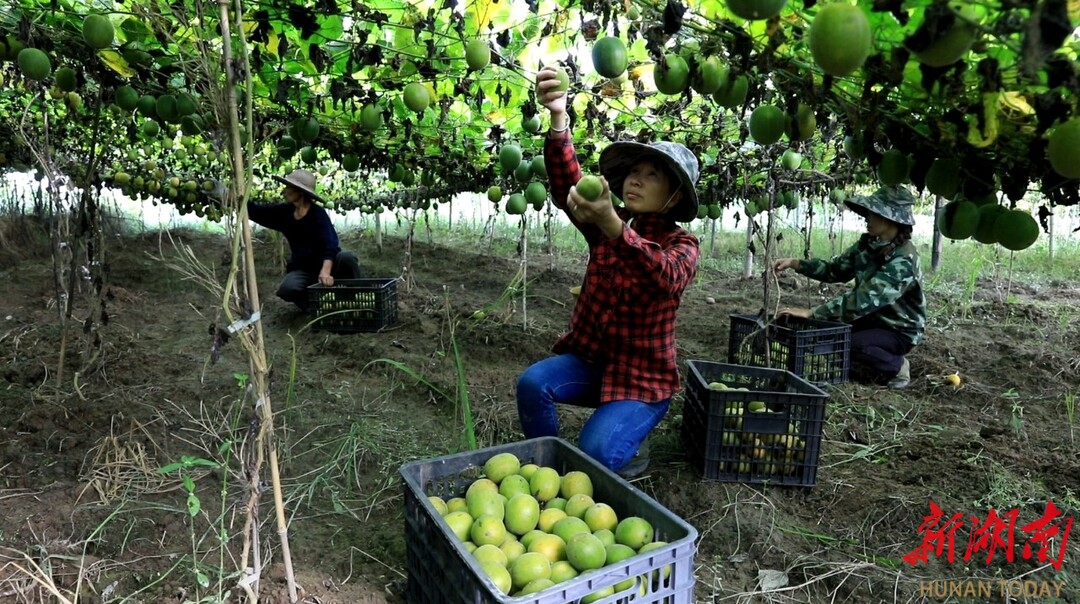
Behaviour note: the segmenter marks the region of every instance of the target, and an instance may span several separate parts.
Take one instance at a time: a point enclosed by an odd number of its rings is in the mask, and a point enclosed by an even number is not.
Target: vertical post
[[[937,225],[937,216],[943,207],[941,195],[935,195],[935,203],[932,250],[931,263],[931,270],[936,271],[939,267],[941,259],[941,252],[943,241],[943,237]]]
[[[754,254],[753,256],[753,238],[754,226],[753,219],[747,216],[746,242],[745,251],[743,273],[743,279],[749,279],[752,275]]]
[[[1054,208],[1052,205],[1049,209],[1048,222],[1047,221],[1048,230],[1049,262],[1052,264],[1054,260],[1055,252],[1055,215]]]

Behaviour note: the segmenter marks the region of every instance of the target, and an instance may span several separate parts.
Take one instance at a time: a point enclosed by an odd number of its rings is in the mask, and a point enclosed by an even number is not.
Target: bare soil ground
[[[1077,393],[1080,364],[1077,282],[1030,287],[979,282],[973,303],[944,299],[956,292],[937,292],[927,342],[912,353],[912,386],[899,392],[852,384],[831,388],[818,482],[812,489],[704,482],[688,462],[680,437],[681,400],[677,400],[652,439],[653,465],[635,484],[696,527],[700,535],[695,561],[695,602],[860,602],[978,601],[920,593],[920,581],[1023,579],[1065,583],[1059,596],[1022,595],[1011,601],[1077,602],[1078,585],[1068,572],[1077,556],[1076,540],[1069,540],[1061,573],[1021,551],[1028,535],[1018,527],[1041,517],[1050,501],[1070,519],[1079,511],[1080,458],[1065,400]],[[217,303],[205,290],[165,265],[178,255],[162,234],[108,240],[109,291],[101,370],[71,380],[85,350],[77,325],[72,330],[63,383],[55,382],[61,340],[49,249],[39,244],[0,258],[5,291],[0,307],[0,602],[53,602],[33,576],[79,594],[79,602],[194,602],[218,592],[199,588],[199,578],[235,589],[247,498],[236,458],[246,454],[254,415],[241,387],[248,371],[247,356],[232,340],[215,363],[209,358]],[[403,240],[391,238],[380,255],[368,238],[347,242],[372,275],[396,277],[408,263],[410,281],[398,283],[400,322],[381,333],[339,335],[305,329],[308,318],[272,296],[278,276],[277,245],[262,239],[257,245],[280,459],[294,565],[305,603],[400,602],[407,571],[400,466],[409,461],[441,456],[461,448],[461,416],[450,401],[382,359],[397,360],[446,393],[456,387],[451,335],[461,352],[481,446],[520,440],[512,389],[521,369],[544,356],[568,321],[573,299],[567,289],[581,280],[584,258],[535,256],[528,266],[528,306],[503,298],[520,262],[491,256],[483,244],[448,247],[419,240],[407,251]],[[726,360],[729,313],[758,311],[762,284],[704,268],[683,302],[678,335],[681,359]],[[1015,560],[962,559],[971,530],[957,531],[954,563],[935,556],[914,568],[901,559],[923,543],[918,529],[934,501],[945,513],[985,519],[989,509],[1018,511]],[[258,502],[264,525],[259,551],[275,563],[261,585],[265,602],[288,601],[269,491]],[[172,235],[205,262],[219,266],[228,242],[217,236],[181,231]],[[761,569],[786,572],[788,589],[757,596]],[[585,414],[567,410],[564,436],[572,441]],[[804,283],[782,278],[783,296],[807,296]],[[189,476],[200,508],[194,511],[181,474]],[[942,380],[955,370],[965,379],[958,389]],[[187,470],[161,474],[158,468],[187,461]],[[196,461],[229,459],[228,471]]]

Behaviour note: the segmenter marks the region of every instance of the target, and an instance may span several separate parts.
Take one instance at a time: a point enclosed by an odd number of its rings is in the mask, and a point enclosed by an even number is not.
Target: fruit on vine
[[[727,69],[716,56],[699,59],[691,81],[691,87],[697,92],[703,95],[711,95],[717,92],[727,80]]]
[[[793,149],[788,149],[782,154],[781,161],[782,165],[788,170],[797,170],[801,165],[804,157]]]
[[[1076,117],[1057,127],[1050,136],[1047,149],[1048,158],[1053,169],[1059,174],[1067,178],[1080,178],[1080,117]]]
[[[155,106],[156,113],[161,120],[167,123],[174,123],[178,122],[180,117],[177,108],[177,101],[175,96],[171,94],[162,94],[157,99]]]
[[[156,97],[149,94],[145,94],[139,97],[137,104],[137,109],[140,114],[147,117],[156,117]]]
[[[498,186],[491,186],[487,191],[487,197],[491,202],[495,203],[499,202],[502,198],[502,189]]]
[[[708,204],[706,211],[706,216],[710,219],[715,220],[721,218],[722,214],[722,207],[717,204]]]
[[[499,152],[499,161],[504,173],[508,173],[517,169],[522,159],[522,152],[520,146],[513,144],[507,144],[502,147]]]
[[[17,59],[17,63],[22,73],[27,79],[35,81],[41,81],[48,77],[52,71],[51,63],[47,55],[41,50],[34,48],[24,48],[18,54]]]
[[[67,67],[63,67],[56,70],[54,78],[57,88],[63,92],[73,92],[77,87],[77,75],[74,69]]]
[[[626,17],[630,20],[637,20],[640,16],[640,10],[635,5],[631,5],[628,9],[626,13]]]
[[[687,88],[689,81],[689,67],[684,58],[677,54],[671,53],[666,55],[661,63],[657,65],[654,74],[654,80],[658,91],[664,94],[672,95],[681,93]]]
[[[749,131],[752,138],[759,144],[766,145],[777,142],[784,133],[787,121],[786,115],[778,108],[772,105],[760,105],[751,114],[749,121]]]
[[[301,160],[307,164],[314,164],[317,160],[317,149],[314,147],[309,145],[302,148],[300,151]]]
[[[521,121],[521,126],[522,130],[531,134],[535,134],[538,133],[541,127],[541,122],[538,115],[533,115],[528,117],[523,117]]]
[[[489,46],[486,41],[477,38],[469,40],[465,46],[465,59],[470,71],[477,71],[483,69],[490,63],[491,55],[491,51]]]
[[[844,2],[838,2],[822,7],[811,23],[809,37],[809,45],[812,56],[825,73],[838,77],[847,76],[862,66],[871,51],[872,37],[869,21],[860,7]]]
[[[1004,210],[994,222],[994,236],[999,244],[1009,250],[1016,251],[1027,249],[1037,240],[1039,233],[1038,225],[1034,218],[1027,212],[1020,210]]]
[[[996,220],[1003,212],[1008,211],[1005,207],[997,203],[979,205],[979,222],[973,238],[980,243],[987,244],[992,244],[997,243],[997,239],[995,235],[994,228]]]
[[[795,119],[789,121],[787,125],[787,135],[792,142],[804,141],[812,138],[816,131],[817,123],[816,116],[813,109],[804,103],[799,103],[796,112]]]
[[[114,28],[110,20],[105,16],[97,14],[90,14],[85,17],[83,23],[82,32],[84,39],[89,46],[94,49],[103,49],[112,46],[114,35]]]
[[[919,62],[932,67],[944,67],[954,63],[970,50],[976,39],[978,30],[972,22],[978,18],[971,9],[965,7],[958,10],[953,10],[955,17],[952,25],[924,48],[914,53]]]
[[[957,194],[960,184],[960,173],[961,167],[958,161],[950,158],[938,158],[931,165],[925,177],[926,188],[932,194],[951,200]]]
[[[603,186],[599,178],[593,175],[585,175],[575,184],[577,192],[589,201],[594,201],[602,194]]]
[[[521,183],[526,183],[530,181],[532,177],[531,164],[530,160],[522,160],[514,170],[514,176],[517,181]]]
[[[547,190],[543,183],[533,181],[525,188],[525,199],[533,206],[542,205],[547,197]]]
[[[126,111],[135,111],[139,100],[139,94],[134,88],[128,85],[124,85],[117,88],[115,92],[115,101],[117,106]]]
[[[967,200],[958,200],[946,204],[939,212],[936,218],[937,227],[944,237],[960,240],[969,238],[976,233],[980,218],[978,206]]]
[[[205,128],[205,124],[203,119],[200,115],[196,114],[193,115],[185,116],[180,119],[180,128],[182,133],[189,136],[193,136],[201,133]],[[295,143],[294,145],[293,152],[295,152]],[[291,140],[294,140],[290,137],[287,137]]]
[[[341,161],[341,165],[344,170],[348,172],[355,172],[359,168],[360,160],[358,156],[354,154],[346,154]]]
[[[770,19],[778,14],[786,4],[787,0],[727,0],[728,9],[737,16],[749,20],[759,20]]]
[[[739,75],[733,78],[729,74],[726,80],[713,95],[713,100],[723,107],[730,108],[740,107],[745,101],[748,91],[749,82],[745,75]]]
[[[593,65],[598,74],[606,78],[616,78],[624,73],[628,64],[627,50],[621,39],[613,36],[608,36],[598,39],[592,46],[591,53]]]
[[[415,112],[420,113],[427,109],[431,101],[429,90],[421,83],[417,82],[413,82],[405,86],[403,94],[403,99],[406,106],[411,110]]]
[[[897,186],[908,180],[910,161],[907,155],[897,149],[890,149],[883,154],[881,161],[878,167],[878,177],[880,182],[886,186]]]
[[[367,131],[375,131],[382,127],[383,123],[383,117],[380,109],[377,104],[368,104],[363,107],[361,111],[360,120],[362,128]]]
[[[197,102],[193,96],[185,91],[176,96],[176,108],[177,114],[181,117],[192,115],[196,113],[198,108]]]
[[[505,210],[508,214],[517,215],[524,214],[528,206],[525,196],[520,193],[515,193],[510,195],[505,206]]]
[[[543,155],[537,155],[532,159],[530,167],[533,175],[539,178],[547,178],[546,164]]]
[[[320,130],[320,125],[317,119],[311,116],[298,118],[292,122],[292,134],[295,139],[301,142],[307,143],[315,140],[319,136]]]

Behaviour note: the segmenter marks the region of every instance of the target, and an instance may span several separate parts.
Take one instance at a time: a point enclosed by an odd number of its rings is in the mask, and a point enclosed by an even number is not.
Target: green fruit
[[[68,107],[72,111],[78,111],[82,106],[82,98],[78,93],[74,92],[68,92],[65,97],[65,101]]]
[[[827,5],[820,9],[810,25],[809,45],[813,58],[826,74],[838,77],[847,76],[862,66],[870,52],[872,44],[872,35],[869,22],[862,9],[857,6],[842,2]]]
[[[75,90],[77,86],[77,75],[74,69],[67,67],[62,67],[57,70],[55,74],[55,80],[57,88],[64,92],[71,92]]]
[[[292,134],[295,139],[301,142],[307,143],[315,140],[319,136],[320,130],[320,125],[317,119],[313,117],[307,117],[305,118],[298,118],[292,122]]]
[[[788,138],[794,142],[809,140],[815,134],[817,125],[816,116],[812,108],[803,103],[799,103],[797,109],[795,118],[788,123],[787,132]]]
[[[971,22],[978,18],[970,9],[965,9],[956,15],[952,26],[923,49],[914,53],[916,58],[923,64],[933,67],[944,67],[955,63],[969,50],[975,42],[978,30]]]
[[[727,0],[728,9],[735,15],[748,20],[759,20],[770,19],[778,14],[786,4],[786,0]]]
[[[170,94],[163,94],[157,98],[155,105],[155,112],[165,123],[174,123],[178,122],[180,117],[177,108],[177,102],[176,97]]]
[[[189,136],[193,136],[199,134],[204,130],[205,126],[203,118],[200,115],[197,114],[193,115],[185,116],[180,119],[180,128],[182,133]],[[292,151],[295,153],[295,146]],[[288,138],[292,141],[291,137]]]
[[[788,170],[796,170],[801,166],[803,159],[802,155],[792,149],[787,149],[783,154],[781,158],[782,165]]]
[[[34,48],[24,48],[19,53],[17,57],[17,62],[20,69],[23,74],[27,79],[35,81],[41,81],[48,77],[52,71],[51,63],[47,55],[41,50]]]
[[[486,41],[479,39],[472,39],[467,42],[465,46],[465,59],[468,66],[469,70],[474,71],[480,70],[487,66],[490,62],[491,54],[490,48]]]
[[[533,134],[538,133],[541,127],[541,121],[538,115],[534,115],[529,117],[523,117],[521,121],[521,127],[523,131]]]
[[[311,145],[303,147],[300,151],[301,161],[307,164],[314,164],[317,160],[317,149]]]
[[[896,149],[890,149],[883,154],[881,161],[878,167],[878,177],[880,182],[886,186],[897,186],[908,180],[910,165],[910,161],[907,155],[901,151]]]
[[[994,222],[994,236],[999,244],[1009,250],[1016,251],[1027,249],[1039,238],[1039,228],[1037,222],[1030,214],[1021,210],[1006,210],[1000,214]]]
[[[355,172],[359,168],[360,160],[358,156],[354,154],[346,154],[341,161],[341,165],[344,170],[348,172]]]
[[[567,91],[570,83],[569,75],[563,67],[560,66],[556,68],[556,77],[559,83],[559,85],[553,90],[558,91]]]
[[[139,96],[136,90],[132,86],[124,85],[117,88],[115,92],[115,102],[120,108],[126,111],[135,111],[139,100]]]
[[[576,189],[578,193],[588,201],[594,201],[602,194],[603,186],[599,178],[593,175],[584,175],[576,184]]]
[[[753,139],[762,146],[777,142],[784,133],[787,122],[787,117],[780,109],[772,105],[761,105],[752,112],[749,121],[749,132]]]
[[[626,13],[626,17],[630,20],[637,20],[640,16],[640,11],[635,5],[631,5]]]
[[[533,181],[527,186],[525,192],[525,197],[528,202],[535,207],[537,204],[543,204],[547,197],[547,189],[542,183]]]
[[[722,214],[722,207],[717,204],[708,204],[706,211],[706,216],[711,219],[715,220],[721,218]]]
[[[725,66],[715,56],[711,56],[699,61],[691,79],[691,87],[700,94],[705,95],[711,95],[720,90],[727,80],[727,71]]]
[[[110,20],[106,16],[95,14],[91,14],[86,16],[83,22],[82,32],[84,39],[89,46],[94,49],[103,49],[112,46],[114,35],[114,28]]]
[[[672,95],[681,93],[687,88],[689,81],[689,68],[684,58],[677,54],[672,53],[665,56],[662,62],[656,68],[654,72],[654,78],[657,90],[664,94]]]
[[[740,75],[734,78],[729,75],[727,79],[713,95],[713,100],[723,107],[728,108],[733,108],[741,106],[745,101],[748,91],[748,78],[744,75]]]
[[[969,238],[976,233],[979,224],[980,216],[978,206],[971,202],[962,200],[947,203],[939,212],[936,218],[936,225],[943,236],[951,239],[960,240]]]
[[[519,193],[513,193],[508,199],[505,210],[508,214],[515,215],[519,215],[524,214],[528,206],[525,196]]]
[[[499,161],[504,173],[508,173],[514,171],[520,165],[522,158],[521,148],[517,145],[513,144],[507,144],[502,147],[499,152]]]
[[[547,173],[545,161],[543,155],[536,155],[531,162],[531,171],[533,175],[539,178],[547,179]]]
[[[514,171],[514,176],[517,181],[521,183],[526,183],[530,181],[532,177],[531,162],[527,161],[521,161]]]
[[[403,181],[405,177],[406,171],[405,166],[398,164],[393,166],[388,175],[388,180],[391,182],[399,183]]]
[[[593,65],[598,74],[606,78],[616,78],[625,72],[628,62],[627,50],[621,39],[611,36],[607,36],[596,41],[591,50]]]
[[[1080,116],[1070,120],[1061,125],[1057,126],[1049,138],[1047,153],[1052,168],[1059,174],[1067,178],[1080,178]]]
[[[144,94],[139,99],[137,103],[137,109],[140,114],[146,117],[157,117],[156,106],[156,97],[149,94]]]
[[[978,226],[973,238],[980,243],[987,244],[993,244],[998,242],[994,232],[995,223],[998,217],[1008,210],[1004,207],[997,203],[983,205],[978,207],[979,217]]]
[[[197,103],[195,99],[190,93],[183,92],[176,96],[176,108],[177,114],[181,117],[192,115],[196,113],[197,109]]]
[[[418,113],[422,112],[427,109],[431,101],[430,94],[427,88],[422,83],[414,82],[406,85],[403,94],[403,99],[406,106],[411,110]]]
[[[490,201],[494,203],[498,203],[502,198],[502,191],[500,187],[496,186],[491,186],[487,191],[487,197]]]
[[[148,120],[143,123],[141,130],[146,137],[151,138],[155,137],[159,135],[161,130],[157,122],[152,120]]]
[[[378,105],[374,104],[364,105],[361,111],[360,119],[362,128],[367,131],[375,131],[382,127],[383,123],[383,115]]]
[[[932,163],[925,177],[926,188],[930,193],[950,200],[957,194],[960,184],[960,171],[961,167],[958,161],[948,158],[939,158]]]

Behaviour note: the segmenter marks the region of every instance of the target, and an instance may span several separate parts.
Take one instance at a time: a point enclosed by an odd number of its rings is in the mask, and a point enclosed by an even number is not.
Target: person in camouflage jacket
[[[926,302],[922,286],[918,253],[910,240],[914,219],[911,209],[915,199],[904,187],[883,187],[871,195],[847,200],[846,205],[867,220],[867,233],[856,243],[831,260],[782,258],[775,263],[775,272],[781,272],[789,268],[818,281],[836,283],[854,280],[854,288],[812,309],[786,308],[778,314],[848,323],[852,325],[851,358],[856,374],[877,382],[886,382],[891,388],[903,388],[910,382],[910,364],[906,356],[923,338],[926,320]]]

